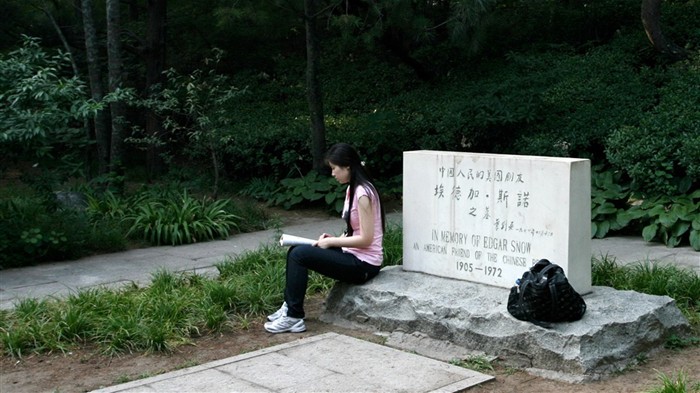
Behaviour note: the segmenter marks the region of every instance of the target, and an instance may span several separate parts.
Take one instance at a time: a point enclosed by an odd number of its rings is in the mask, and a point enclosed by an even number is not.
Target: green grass
[[[450,361],[450,364],[469,369],[480,372],[494,371],[494,367],[489,359],[483,356],[472,356],[465,359],[461,359]]]
[[[658,372],[658,378],[663,385],[648,391],[648,393],[700,393],[700,381],[693,381],[689,380],[687,374],[683,371],[679,371],[674,378],[670,377],[663,373]]]
[[[237,327],[246,328],[253,319],[276,309],[282,301],[286,249],[276,246],[267,246],[217,264],[220,275],[214,279],[188,273],[174,273],[162,270],[154,272],[147,288],[131,285],[119,290],[103,288],[86,290],[61,299],[28,299],[17,303],[15,310],[0,312],[0,348],[5,355],[20,357],[33,353],[67,352],[72,348],[87,344],[97,345],[103,353],[110,355],[131,352],[168,352],[198,336]],[[334,281],[312,273],[309,283],[309,294],[329,291]]]
[[[403,237],[402,227],[396,224],[391,223],[387,223],[384,238],[384,257],[383,266],[401,265],[403,261],[403,242],[402,235]]]

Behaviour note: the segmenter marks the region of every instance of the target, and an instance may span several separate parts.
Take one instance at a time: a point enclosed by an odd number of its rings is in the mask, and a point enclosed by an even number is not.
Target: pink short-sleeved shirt
[[[350,224],[353,230],[353,234],[361,234],[359,214],[359,197],[366,196],[370,198],[372,208],[374,216],[374,235],[373,240],[370,246],[366,248],[360,248],[344,247],[342,251],[351,253],[361,260],[372,265],[381,266],[383,259],[383,247],[382,249],[383,235],[380,201],[375,192],[370,188],[362,185],[358,185],[355,190],[354,198],[352,208],[350,212]],[[348,190],[343,211],[344,215],[348,208],[348,202],[349,190]]]

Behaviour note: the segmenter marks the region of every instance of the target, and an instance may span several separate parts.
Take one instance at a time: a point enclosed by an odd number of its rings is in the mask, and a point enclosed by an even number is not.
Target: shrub
[[[228,177],[240,181],[260,177],[271,177],[276,180],[291,176],[296,166],[305,172],[311,169],[310,138],[308,111],[303,80],[304,63],[285,58],[278,61],[272,75],[263,72],[255,74],[243,74],[235,76],[234,83],[241,86],[246,86],[251,93],[240,97],[238,103],[227,108],[230,117],[234,120],[223,134],[220,142],[223,155],[222,160]]]
[[[602,164],[607,160],[605,146],[614,131],[640,126],[644,118],[657,117],[648,112],[695,115],[689,111],[697,105],[693,96],[683,105],[659,105],[657,98],[661,96],[682,99],[687,87],[697,85],[693,75],[683,75],[682,65],[666,71],[644,65],[640,53],[649,46],[642,36],[621,30],[608,45],[576,47],[564,45],[537,50],[508,53],[504,59],[485,59],[467,70],[460,67],[427,83],[414,78],[408,68],[348,54],[326,59],[335,72],[323,74],[324,98],[328,145],[341,141],[354,144],[377,178],[387,179],[401,174],[403,151],[420,149],[585,157]],[[303,65],[285,58],[277,62],[272,74],[248,74],[237,77],[236,85],[247,85],[252,94],[242,97],[230,116],[236,120],[222,141],[225,145],[227,175],[240,181],[265,176],[277,181],[294,175],[297,170],[306,175],[310,169],[309,122],[301,72]],[[679,167],[672,167],[671,177],[686,168],[691,178],[697,172],[698,144],[690,129],[686,136],[687,145],[676,155]],[[623,8],[607,3],[587,13],[613,15]],[[627,165],[616,162],[615,168],[628,178]],[[655,162],[646,166],[668,172]],[[693,60],[686,67],[690,70],[697,61]],[[657,134],[655,144],[663,143]],[[623,158],[634,163],[639,159]]]
[[[575,54],[564,50],[541,53],[527,53],[511,55],[520,72],[530,80],[529,94],[541,103],[536,108],[539,116],[519,134],[513,148],[515,153],[551,156],[566,156],[602,159],[605,139],[614,127],[636,121],[653,101],[653,89],[649,89],[648,73],[636,71],[635,55],[628,53],[628,48],[621,44],[616,47],[611,46],[594,48],[582,54]],[[606,69],[606,74],[600,74],[599,69]]]
[[[602,171],[601,168],[592,168],[591,207],[591,236],[597,238],[603,238],[611,231],[620,231],[628,225],[632,218],[628,211],[630,192],[627,186],[620,184],[620,174],[612,171]]]
[[[0,201],[0,218],[3,222],[0,232],[0,268],[15,267],[36,264],[41,262],[57,260],[74,259],[82,256],[86,249],[90,228],[85,214],[76,210],[56,208],[47,198],[33,197],[31,198],[13,198]]]
[[[636,122],[627,123],[615,128],[606,141],[607,145],[606,152],[608,160],[618,169],[627,175],[632,181],[632,190],[642,195],[676,195],[685,193],[700,184],[700,113],[697,109],[700,105],[700,89],[689,87],[700,86],[700,55],[684,64],[678,64],[668,70],[664,85],[658,89],[658,103],[652,107]]]
[[[74,175],[80,172],[83,161],[83,153],[89,142],[82,127],[82,120],[90,115],[93,108],[87,97],[85,85],[77,76],[65,77],[66,71],[70,70],[70,54],[63,52],[47,53],[40,47],[38,39],[24,36],[22,47],[4,56],[0,56],[0,143],[0,152],[2,156],[19,157],[32,157],[51,168],[60,168],[64,175]]]
[[[672,197],[662,196],[650,197],[642,199],[635,198],[632,192],[622,179],[620,171],[604,170],[595,166],[592,170],[591,205],[591,237],[602,238],[608,235],[610,231],[617,232],[635,233],[640,235],[647,241],[661,241],[669,247],[675,247],[681,244],[689,244],[694,249],[700,251],[700,189],[688,195],[680,195]]]
[[[264,230],[278,226],[278,219],[273,216],[257,202],[246,199],[232,199],[230,203],[226,205],[225,210],[234,216],[238,217],[236,229],[240,232],[246,233],[255,231]]]
[[[213,200],[205,198],[199,200],[192,197],[185,191],[184,193],[171,195],[164,198],[157,198],[144,201],[135,206],[135,211],[129,213],[125,217],[130,226],[127,236],[133,235],[144,239],[155,245],[168,244],[177,245],[228,237],[233,229],[237,227],[238,217],[226,210],[227,205],[231,202],[227,199]]]
[[[280,187],[276,179],[271,176],[267,176],[262,178],[253,178],[243,187],[239,191],[239,195],[250,197],[259,200],[266,201],[273,200],[276,193],[279,191]]]
[[[133,197],[123,197],[108,190],[101,193],[90,192],[86,194],[87,200],[86,212],[93,222],[102,219],[109,219],[122,220],[124,216],[144,199],[146,195],[140,195]]]
[[[696,251],[700,251],[700,189],[691,194],[674,197],[662,196],[646,199],[640,204],[630,208],[630,214],[633,219],[638,219],[645,225],[642,232],[643,238],[647,241],[660,240],[669,247],[674,247],[686,240]]]
[[[339,184],[333,177],[321,177],[316,171],[310,171],[306,176],[295,178],[290,178],[284,179],[280,182],[281,187],[272,201],[274,204],[283,206],[287,210],[294,206],[312,203],[322,200],[333,209],[338,212],[342,211],[345,195],[346,185]]]
[[[88,189],[86,207],[80,209],[64,208],[56,204],[53,197],[41,197],[33,194],[20,197],[0,198],[0,218],[4,224],[0,228],[0,268],[27,266],[43,262],[73,259],[94,253],[119,251],[127,248],[130,244],[128,237],[134,235],[137,240],[144,239],[155,244],[181,244],[227,237],[235,230],[249,231],[263,229],[272,224],[270,219],[259,206],[243,201],[235,204],[231,199],[212,200],[207,198],[197,199],[184,192],[153,188],[142,190],[130,196],[120,196],[109,191],[98,193]]]

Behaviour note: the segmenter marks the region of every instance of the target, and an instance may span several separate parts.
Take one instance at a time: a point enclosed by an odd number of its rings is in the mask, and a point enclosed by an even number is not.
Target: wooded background
[[[356,145],[381,178],[400,176],[402,150],[426,149],[587,157],[595,164],[618,171],[640,192],[676,194],[697,188],[700,175],[700,60],[700,5],[697,1],[623,0],[582,1],[578,0],[333,0],[143,0],[67,1],[7,0],[2,2],[0,102],[0,152],[4,169],[26,163],[52,171],[59,183],[70,177],[101,178],[113,184],[126,175],[151,181],[169,173],[212,177],[216,188],[222,179],[243,182],[258,178],[284,179],[323,169],[322,155],[328,145],[342,140]]]

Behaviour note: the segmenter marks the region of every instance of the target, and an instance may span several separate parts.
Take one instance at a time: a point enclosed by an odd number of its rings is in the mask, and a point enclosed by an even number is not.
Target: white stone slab
[[[355,338],[334,333],[325,333],[201,365],[93,391],[102,393],[131,392],[255,392],[378,392],[415,393],[461,392],[471,387],[494,379],[494,377],[454,365]]]
[[[590,161],[585,159],[486,154],[436,151],[404,151],[403,199],[403,269],[508,288],[537,260],[545,258],[561,266],[572,284],[581,294],[591,290],[590,181]]]

